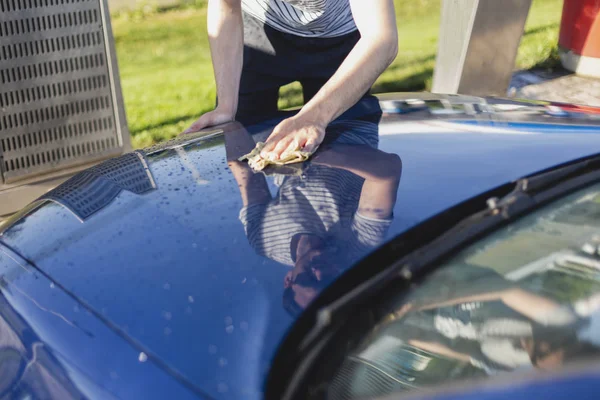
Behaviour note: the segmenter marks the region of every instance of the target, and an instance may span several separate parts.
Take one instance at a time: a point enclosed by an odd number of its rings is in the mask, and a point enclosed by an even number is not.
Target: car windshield
[[[600,183],[572,194],[506,226],[467,248],[438,267],[410,292],[400,291],[386,303],[385,316],[370,332],[355,350],[344,356],[343,362],[325,389],[327,399],[349,399],[373,397],[395,392],[409,392],[432,388],[468,379],[477,379],[532,370],[555,370],[573,361],[596,355],[600,349]]]

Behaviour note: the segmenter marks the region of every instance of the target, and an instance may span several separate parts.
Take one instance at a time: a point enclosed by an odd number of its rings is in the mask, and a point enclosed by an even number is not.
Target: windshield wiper
[[[529,194],[534,194],[552,187],[567,180],[595,170],[600,169],[600,155],[596,155],[556,168],[552,168],[521,179],[517,183],[518,189]]]
[[[318,297],[299,319],[296,326],[281,347],[278,356],[285,353],[285,359],[275,359],[273,365],[276,377],[269,376],[266,394],[277,393],[277,398],[291,399],[320,351],[365,299],[381,291],[392,282],[402,281],[406,284],[432,270],[435,262],[461,249],[511,221],[573,191],[600,180],[600,155],[595,155],[536,173],[500,187],[464,202],[420,224],[395,238],[387,244],[361,261]],[[376,274],[361,280],[362,271],[372,270],[383,258],[387,261]],[[286,368],[277,363],[291,365],[297,372],[292,376],[284,376]],[[274,391],[269,390],[273,385]]]

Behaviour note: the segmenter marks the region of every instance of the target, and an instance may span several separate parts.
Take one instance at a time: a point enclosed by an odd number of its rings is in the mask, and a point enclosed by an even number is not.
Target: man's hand
[[[301,115],[297,115],[284,120],[278,124],[268,138],[266,144],[261,153],[261,157],[272,160],[277,160],[293,141],[297,140],[300,149],[304,151],[311,152],[315,150],[322,142],[324,138],[326,125]]]
[[[235,117],[231,111],[222,110],[217,107],[215,110],[208,112],[204,114],[197,120],[187,129],[182,133],[184,134],[196,132],[202,129],[213,126],[233,121]]]

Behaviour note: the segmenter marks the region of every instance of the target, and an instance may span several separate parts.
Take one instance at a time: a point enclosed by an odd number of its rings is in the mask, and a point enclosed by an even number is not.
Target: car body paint
[[[76,209],[65,200],[70,195],[91,195],[63,184],[62,192],[38,202],[8,222],[1,231],[0,240],[35,265],[47,278],[73,297],[68,297],[69,307],[74,307],[75,299],[92,311],[96,318],[89,330],[97,337],[112,337],[94,346],[105,349],[107,366],[120,347],[129,346],[127,360],[137,365],[116,373],[129,391],[146,372],[136,370],[140,351],[153,356],[164,371],[165,389],[183,390],[181,380],[190,388],[218,399],[261,399],[264,379],[279,342],[295,320],[282,308],[283,279],[290,268],[258,254],[249,244],[238,214],[243,206],[238,186],[228,166],[224,136],[228,131],[192,140],[187,138],[135,153],[126,166],[136,179],[153,181],[149,190],[137,193],[134,188],[105,170],[87,176],[100,182],[94,188],[102,193],[112,190],[105,203],[95,205],[94,210]],[[491,111],[434,116],[425,109],[409,114],[384,113],[380,123],[372,126],[379,139],[378,148],[385,153],[398,155],[402,161],[402,175],[386,241],[425,219],[475,195],[528,174],[598,152],[600,148],[600,121],[579,113],[568,118],[548,116],[542,106],[532,105],[528,113],[515,115]],[[86,369],[92,360],[83,353],[71,360],[76,367],[86,371],[89,378],[121,397],[120,387],[106,384],[106,370]],[[248,129],[256,142],[266,139],[276,120]],[[279,190],[274,176],[265,177],[272,195]],[[72,345],[75,351],[86,344],[75,340],[60,345]],[[51,296],[38,300],[47,307],[57,301]],[[461,98],[428,96],[460,103]],[[552,129],[538,128],[540,118]],[[560,122],[562,129],[553,129],[552,121]],[[537,123],[536,129],[529,129],[527,123]],[[39,329],[51,329],[47,321]],[[399,101],[406,101],[407,95],[398,96]],[[24,288],[28,294],[37,289]],[[355,128],[348,122],[348,132]]]

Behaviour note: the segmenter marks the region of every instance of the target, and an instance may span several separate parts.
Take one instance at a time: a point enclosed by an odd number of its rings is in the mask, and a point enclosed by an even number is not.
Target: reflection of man
[[[279,186],[278,194],[272,198],[263,174],[253,174],[245,162],[230,161],[230,166],[239,185],[244,205],[239,218],[244,225],[249,242],[258,253],[281,263],[293,267],[284,278],[284,306],[291,314],[296,314],[306,307],[319,291],[345,268],[383,240],[390,224],[401,172],[401,162],[397,155],[384,153],[376,149],[377,139],[377,126],[375,122],[362,120],[334,123],[328,129],[334,136],[336,131],[341,135],[329,146],[322,149],[304,169],[301,176],[276,176]],[[228,159],[232,159],[230,149],[240,144],[234,144],[234,137],[226,135]],[[252,149],[254,141],[246,135],[246,139],[240,136],[240,140],[251,140],[245,147]]]
[[[570,358],[594,347],[580,341],[578,332],[585,323],[571,307],[562,305],[550,299],[514,285],[492,271],[485,268],[462,266],[433,275],[425,286],[438,287],[441,281],[459,295],[437,301],[420,296],[402,310],[406,315],[395,328],[413,346],[447,358],[469,363],[489,374],[501,371],[509,371],[522,367],[534,366],[543,369],[557,368]],[[458,275],[462,281],[458,286],[452,286]]]
[[[299,80],[303,86],[305,105],[297,115],[282,122],[275,128],[263,151],[276,158],[295,137],[309,152],[323,141],[326,126],[359,100],[394,58],[397,51],[397,31],[393,0],[209,0],[208,13],[208,31],[217,87],[218,103],[216,109],[201,116],[186,132],[194,131],[231,121],[235,119],[247,123],[249,117],[264,119],[277,111],[278,90],[281,86]]]

